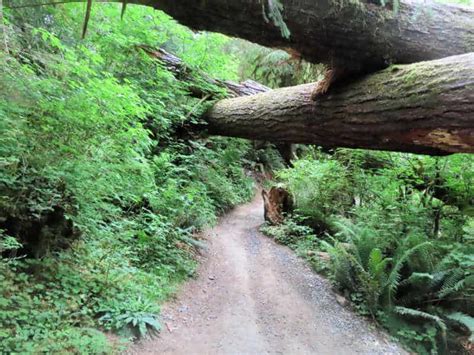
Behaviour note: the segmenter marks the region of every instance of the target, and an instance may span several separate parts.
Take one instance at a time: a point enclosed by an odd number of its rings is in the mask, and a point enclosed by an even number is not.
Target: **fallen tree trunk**
[[[268,13],[268,4],[273,1],[239,0],[158,0],[143,0],[148,4],[166,12],[180,22],[194,29],[219,32],[243,38],[269,47],[290,48],[308,61],[317,63],[321,62],[353,71],[372,71],[385,67],[391,63],[409,63],[440,58],[474,51],[474,9],[435,3],[430,1],[401,0],[399,11],[395,15],[392,9],[376,5],[368,1],[330,0],[282,0],[283,7],[282,16],[291,34],[289,39],[283,38],[280,30],[271,21],[267,22],[263,20],[263,13]]]
[[[224,90],[227,97],[231,98],[235,97],[253,95],[271,90],[271,89],[259,83],[252,80],[247,80],[240,83],[224,80],[214,79],[207,74],[201,71],[194,70],[186,66],[181,59],[161,48],[154,48],[149,46],[141,45],[137,47],[142,50],[150,56],[162,62],[169,71],[173,73],[178,80],[185,81],[191,96],[212,99],[216,99],[220,97],[214,97],[215,90],[206,90],[202,84],[203,79],[212,88],[213,86]]]
[[[244,100],[225,100],[216,104],[206,117],[210,133],[242,137],[256,140],[265,139],[273,142],[279,146],[292,146],[287,143],[309,143],[331,148],[341,146],[406,151],[433,154],[445,154],[455,152],[473,152],[474,147],[473,136],[473,89],[474,53],[437,61],[394,67],[344,88],[335,88],[334,92],[316,103],[304,99],[315,85],[313,84],[273,91],[264,96],[260,95]],[[269,91],[267,87],[252,81],[237,83],[213,79],[206,74],[190,69],[177,57],[162,49],[140,46],[149,55],[161,61],[178,79],[188,82],[191,95],[202,97],[209,95],[198,85],[192,85],[197,77],[226,90],[230,97],[246,96]],[[436,95],[447,96],[448,100],[437,101]],[[273,127],[276,118],[278,127]],[[281,92],[286,93],[282,100]],[[346,106],[342,112],[340,106]],[[247,104],[256,101],[255,105]]]
[[[399,0],[399,8],[396,13],[390,8],[373,4],[379,0],[280,0],[283,6],[281,12],[275,9],[275,0],[126,0],[130,4],[141,4],[163,10],[183,24],[195,29],[219,32],[238,37],[270,47],[291,48],[294,54],[314,63],[323,63],[353,71],[362,71],[371,72],[394,63],[403,64],[435,59],[474,51],[474,8],[435,3],[431,1],[407,0]],[[271,15],[275,20],[279,13],[291,34],[289,39],[283,37],[281,31],[271,20]],[[6,0],[6,6],[15,7],[15,1]],[[39,0],[31,0],[31,4],[39,4],[50,1]],[[82,0],[63,0],[60,2],[76,2]]]
[[[308,143],[330,148],[335,147],[347,147],[390,150],[432,154],[447,154],[455,152],[474,152],[473,121],[474,103],[473,90],[474,66],[472,53],[439,60],[391,68],[343,86],[334,86],[328,95],[321,97],[315,102],[309,100],[314,83],[252,96],[220,101],[207,115],[209,133],[284,143]],[[392,37],[385,37],[386,53],[389,60],[408,62],[426,57],[434,57],[471,49],[473,45],[473,10],[445,5],[433,5],[438,15],[426,16],[424,27],[430,29],[429,33],[406,30],[400,23],[405,7],[415,4],[409,0],[401,3],[400,19],[382,19],[379,26],[398,27],[399,33],[412,32],[413,37],[405,37],[407,43],[393,46]],[[217,29],[223,21],[238,34],[242,34],[248,29],[249,38],[258,41],[264,38],[274,45],[282,41],[282,37],[273,33],[268,24],[259,20],[257,24],[253,13],[243,19],[246,8],[254,9],[255,1],[247,0],[226,1],[222,0],[194,1],[170,0],[133,0],[129,3],[138,3],[167,9],[167,5],[177,11],[181,6],[183,13],[193,8],[197,15],[210,4],[216,5],[223,1],[225,10],[233,9],[232,14],[222,15],[217,7],[212,13],[202,15],[209,29]],[[343,24],[332,17],[332,9],[328,7],[327,17],[342,27],[338,31],[340,38],[334,38],[329,58],[337,57],[338,43],[343,45],[339,54],[343,60],[345,52],[365,56],[369,52],[376,62],[382,52],[369,42],[354,49],[352,45],[358,38],[344,37],[343,33],[350,35],[359,22],[365,23],[364,17]],[[286,0],[287,11],[291,4],[304,11],[314,5],[321,6],[325,1],[298,1]],[[348,11],[357,3],[369,14],[373,5],[352,1],[340,3],[340,11]],[[311,41],[315,32],[308,17],[308,31],[305,41]],[[441,13],[452,20],[447,24],[443,18],[436,24],[430,21]],[[294,49],[303,43],[292,37],[291,44]],[[453,39],[450,32],[458,27],[457,35]],[[368,33],[380,29],[368,26]],[[323,16],[312,14],[316,22]],[[202,21],[200,16],[193,16],[194,21]],[[374,13],[387,10],[376,7]],[[360,58],[353,63],[366,63]],[[242,4],[241,8],[232,8],[236,4]],[[251,28],[261,30],[252,34]],[[215,15],[217,24],[211,23]],[[400,54],[394,57],[390,53]],[[403,40],[403,35],[397,39]]]
[[[256,95],[219,101],[205,116],[209,133],[213,134],[271,141],[277,143],[284,142],[314,144],[326,147],[345,147],[387,150],[440,155],[458,152],[474,153],[474,53],[403,66],[395,66],[346,85],[335,86],[331,92],[314,102],[310,98],[314,84],[307,84],[294,87],[279,89]]]

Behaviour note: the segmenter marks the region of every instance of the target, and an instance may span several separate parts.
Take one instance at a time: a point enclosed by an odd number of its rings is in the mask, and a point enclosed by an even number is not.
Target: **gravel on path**
[[[221,218],[217,226],[206,232],[208,248],[195,279],[185,283],[175,299],[165,305],[161,314],[163,329],[159,336],[134,345],[126,352],[130,354],[226,354],[408,354],[398,345],[390,341],[387,336],[366,320],[339,304],[329,282],[314,272],[305,261],[299,258],[289,249],[262,235],[258,230],[263,221],[263,204],[259,193],[250,203],[239,206]]]

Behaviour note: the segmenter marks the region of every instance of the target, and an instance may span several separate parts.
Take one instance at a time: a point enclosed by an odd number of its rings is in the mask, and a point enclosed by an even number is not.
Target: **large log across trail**
[[[453,55],[474,52],[474,8],[435,3],[430,0],[399,0],[399,9],[395,14],[392,9],[373,4],[379,0],[279,0],[283,7],[281,15],[291,34],[289,39],[282,37],[281,28],[276,26],[271,19],[271,8],[275,8],[276,0],[126,0],[130,4],[140,4],[163,10],[181,23],[195,29],[219,32],[271,47],[287,48],[297,55],[311,62],[323,63],[353,71],[371,72],[387,66],[392,63],[404,64],[441,58]],[[30,0],[31,4],[54,2],[55,0]],[[15,7],[15,0],[3,0],[6,6]],[[56,0],[59,2],[74,2],[87,0]],[[103,0],[93,0],[93,2],[106,2]],[[124,0],[110,0],[120,2]]]
[[[334,87],[332,91],[315,102],[310,99],[313,83],[275,90],[255,95],[222,100],[216,103],[206,116],[209,133],[214,134],[280,142],[315,144],[326,147],[345,147],[390,150],[438,155],[460,152],[474,153],[474,53],[437,60],[398,66],[394,66],[351,83]]]
[[[209,96],[198,87],[192,85],[195,76],[203,77],[209,83],[224,88],[232,99],[219,101],[206,115],[207,128],[210,133],[283,143],[309,143],[331,148],[340,146],[404,151],[434,154],[443,154],[457,152],[474,152],[474,53],[433,61],[401,66],[395,66],[346,86],[335,87],[331,93],[315,102],[308,99],[315,83],[277,90],[273,90],[252,81],[240,83],[216,80],[201,72],[196,72],[185,66],[181,59],[162,49],[140,46],[149,55],[161,61],[180,80],[190,82],[190,94],[201,97]]]
[[[221,100],[206,115],[209,133],[284,143],[307,143],[330,147],[346,147],[391,150],[431,154],[447,154],[457,152],[474,152],[474,53],[402,66],[394,66],[358,80],[333,87],[328,94],[311,102],[310,96],[315,84],[308,84],[245,97]],[[373,71],[394,63],[410,63],[474,51],[474,9],[416,0],[400,0],[400,8],[395,16],[389,9],[361,0],[281,0],[284,6],[283,18],[291,33],[289,40],[282,37],[279,28],[263,19],[274,0],[129,0],[126,2],[151,6],[165,11],[182,23],[196,29],[216,31],[244,38],[267,46],[288,48],[310,61],[327,63],[331,66],[352,71]],[[5,0],[6,6],[13,6],[15,1]],[[63,0],[59,2],[74,2],[80,0]],[[39,5],[43,0],[31,0]]]
[[[324,63],[354,71],[373,71],[387,66],[392,63],[409,63],[440,58],[474,51],[474,9],[435,3],[431,1],[401,0],[399,9],[395,15],[392,9],[383,7],[361,0],[280,0],[283,6],[282,17],[291,34],[289,39],[283,38],[280,30],[271,21],[267,22],[263,20],[263,13],[268,12],[268,4],[275,0],[142,0],[147,3],[166,12],[180,22],[195,29],[219,32],[238,37],[270,47],[289,48],[308,61],[316,63]]]

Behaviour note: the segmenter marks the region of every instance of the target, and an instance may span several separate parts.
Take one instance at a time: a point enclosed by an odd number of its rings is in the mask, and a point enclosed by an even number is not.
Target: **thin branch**
[[[121,16],[121,20],[123,20],[127,6],[128,2],[128,0],[123,0],[122,7]]]
[[[211,96],[210,94],[207,94],[197,102],[187,114],[186,113],[185,120],[183,121],[187,121],[192,114],[194,113],[195,109]]]
[[[82,35],[82,39],[84,39],[87,31],[88,25],[90,18],[92,6],[92,0],[87,0],[87,4],[85,17],[83,27]]]

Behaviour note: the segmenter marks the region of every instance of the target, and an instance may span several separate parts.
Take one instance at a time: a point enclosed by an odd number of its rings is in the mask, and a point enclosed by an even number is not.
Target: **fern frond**
[[[359,231],[355,224],[350,220],[345,218],[339,218],[334,224],[338,231],[336,234],[337,237],[344,237],[342,238],[348,241],[349,241],[353,240],[357,238],[359,234]]]
[[[432,274],[428,273],[422,273],[414,272],[407,278],[403,280],[400,284],[400,286],[405,286],[410,284],[416,286],[417,284],[429,282],[431,285],[432,281],[433,283],[434,277]]]
[[[445,298],[453,294],[453,293],[457,293],[463,289],[465,285],[464,274],[464,270],[460,269],[454,269],[453,272],[444,279],[443,285],[440,290],[437,294],[439,298]]]
[[[460,312],[455,312],[448,315],[447,314],[447,318],[448,318],[462,324],[468,328],[471,334],[469,341],[474,342],[474,317],[472,317],[464,313]]]
[[[429,242],[425,242],[420,244],[419,244],[404,252],[404,254],[400,257],[390,273],[386,283],[385,282],[384,288],[386,288],[388,292],[388,300],[390,305],[394,300],[394,296],[399,286],[401,277],[400,272],[405,262],[415,253],[421,249],[433,245]]]
[[[397,305],[394,309],[395,313],[399,314],[399,315],[417,318],[424,319],[432,322],[439,328],[440,332],[444,346],[446,349],[447,341],[447,327],[444,321],[438,316],[425,312],[410,308],[402,307]]]
[[[379,248],[374,248],[371,252],[369,257],[368,266],[368,270],[372,276],[373,277],[379,280],[383,275],[386,268],[388,264],[391,260],[390,258],[384,258],[382,252]]]

